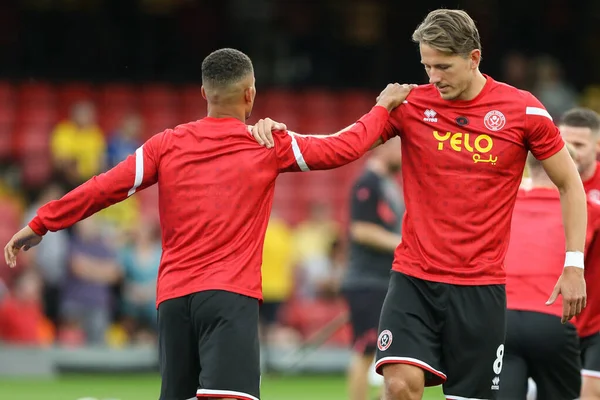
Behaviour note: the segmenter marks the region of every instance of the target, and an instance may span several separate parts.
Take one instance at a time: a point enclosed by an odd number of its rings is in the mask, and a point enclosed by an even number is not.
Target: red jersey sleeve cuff
[[[561,136],[558,136],[555,140],[555,141],[552,147],[538,155],[534,154],[535,155],[537,160],[541,161],[545,160],[558,153],[565,145],[565,143]]]
[[[386,108],[382,106],[376,105],[371,109],[371,113],[372,113],[381,118],[385,118],[386,120],[389,116],[389,113],[387,109]]]
[[[41,236],[45,235],[48,231],[48,230],[44,225],[39,216],[36,215],[29,223],[28,225],[36,234]]]

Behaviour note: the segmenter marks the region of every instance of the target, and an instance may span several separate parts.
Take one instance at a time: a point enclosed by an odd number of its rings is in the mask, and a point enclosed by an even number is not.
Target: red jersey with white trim
[[[585,277],[587,288],[587,305],[582,312],[576,319],[576,326],[581,337],[585,337],[600,332],[600,238],[596,238],[591,244],[585,256]],[[583,183],[589,202],[600,204],[600,163],[597,163],[594,175],[589,179]]]
[[[559,192],[554,188],[533,188],[529,190],[519,189],[513,214],[509,245],[505,260],[507,305],[507,309],[545,313],[562,317],[562,296],[551,306],[545,305],[564,267],[566,245]],[[588,220],[586,236],[586,250],[598,236],[600,229],[600,206],[588,200]]]
[[[552,156],[564,147],[564,143],[548,112],[532,94],[498,82],[486,76],[487,83],[477,97],[469,101],[444,101],[434,85],[423,85],[412,90],[405,103],[393,111],[385,131],[384,139],[400,134],[402,141],[402,171],[406,208],[402,232],[403,240],[396,250],[393,270],[425,280],[462,285],[504,284],[505,280],[504,259],[508,245],[512,212],[529,150],[540,160]]]
[[[235,118],[206,118],[167,130],[152,137],[132,155],[112,169],[91,179],[64,196],[41,207],[29,225],[37,234],[64,229],[104,208],[123,200],[134,193],[156,183],[159,188],[159,211],[162,233],[162,253],[157,282],[157,305],[166,300],[205,290],[224,290],[262,299],[261,280],[262,249],[273,198],[276,177],[281,172],[336,168],[358,159],[380,138],[389,114],[385,108],[376,106],[356,123],[336,135],[316,137],[298,135],[291,132],[273,132],[275,149],[267,149],[259,145],[250,134],[246,125]]]

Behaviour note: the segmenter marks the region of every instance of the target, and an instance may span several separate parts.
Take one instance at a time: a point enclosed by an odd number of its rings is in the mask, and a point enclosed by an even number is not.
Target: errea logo
[[[491,391],[492,390],[499,390],[499,384],[500,380],[499,376],[497,376],[492,379]]]
[[[438,120],[436,117],[437,113],[433,110],[431,109],[426,109],[424,112],[424,116],[423,121],[428,122],[437,122]]]

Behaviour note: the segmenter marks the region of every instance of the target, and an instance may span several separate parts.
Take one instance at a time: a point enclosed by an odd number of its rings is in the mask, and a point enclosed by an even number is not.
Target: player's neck
[[[581,175],[581,178],[583,182],[587,181],[593,177],[596,173],[597,166],[597,162],[593,162]]]
[[[473,100],[474,98],[478,96],[485,86],[487,80],[479,70],[477,70],[476,75],[470,85],[460,96],[460,100],[467,101]]]
[[[246,119],[245,116],[245,112],[242,110],[237,110],[236,107],[220,105],[209,105],[208,108],[208,114],[207,112],[208,117],[221,119],[222,118],[234,118],[239,120],[244,123]]]

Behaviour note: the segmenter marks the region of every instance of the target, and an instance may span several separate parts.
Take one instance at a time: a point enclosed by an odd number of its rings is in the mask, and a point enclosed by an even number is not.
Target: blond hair
[[[439,51],[446,53],[464,56],[468,56],[472,51],[477,49],[481,50],[481,45],[479,33],[474,21],[465,11],[459,10],[438,9],[429,13],[420,25],[417,27],[412,36],[414,42],[425,44]]]

